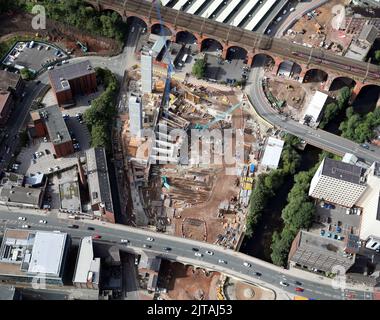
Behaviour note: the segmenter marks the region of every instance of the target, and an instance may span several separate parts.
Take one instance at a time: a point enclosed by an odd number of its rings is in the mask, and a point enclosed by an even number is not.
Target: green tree
[[[22,79],[26,80],[30,80],[34,78],[34,75],[28,68],[24,68],[20,70],[20,74]]]
[[[374,56],[375,59],[378,64],[380,64],[380,50],[376,50]]]
[[[200,79],[204,77],[206,68],[206,60],[204,59],[198,59],[194,64],[192,68],[192,73],[196,78]]]

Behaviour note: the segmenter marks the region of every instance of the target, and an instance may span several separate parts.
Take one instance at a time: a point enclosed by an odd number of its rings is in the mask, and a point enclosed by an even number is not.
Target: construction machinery
[[[213,125],[218,122],[226,119],[226,117],[232,113],[243,104],[243,101],[240,102],[232,106],[225,112],[220,115],[218,115],[212,120],[208,123],[203,125],[199,124],[197,124],[195,125],[195,129],[201,129],[199,130],[206,129],[207,129]]]
[[[77,41],[76,44],[80,46],[82,51],[85,53],[88,52],[88,47],[84,44],[79,41]]]

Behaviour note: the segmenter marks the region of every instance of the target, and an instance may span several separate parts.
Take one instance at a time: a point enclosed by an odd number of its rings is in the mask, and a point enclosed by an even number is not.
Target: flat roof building
[[[277,169],[279,164],[284,144],[284,141],[273,137],[269,137],[267,143],[262,160],[261,161],[261,165],[267,167],[271,169]]]
[[[115,223],[111,188],[107,163],[106,153],[104,148],[92,148],[87,150],[86,149],[87,176],[87,180],[91,204],[91,208],[95,217]]]
[[[14,101],[10,92],[8,91],[2,91],[0,88],[0,127],[2,127],[6,125],[14,106]]]
[[[14,96],[19,96],[24,87],[24,83],[19,74],[17,74],[3,70],[0,70],[0,91],[7,91],[11,92]]]
[[[356,204],[367,187],[365,177],[365,170],[358,166],[328,158],[325,158],[321,163],[314,176],[311,182],[309,190],[309,196],[346,207],[350,208]]]
[[[57,105],[53,105],[45,108],[40,109],[36,111],[31,112],[31,117],[33,121],[35,128],[36,136],[40,137],[48,135],[50,141],[53,145],[57,157],[62,157],[73,153],[74,150],[71,137],[65,121],[62,116],[61,111]]]
[[[360,199],[357,203],[357,206],[362,208],[362,217],[360,229],[360,239],[366,240],[370,237],[375,237],[380,238],[380,165],[378,162],[374,162],[368,171],[367,179],[367,183],[368,187]]]
[[[63,212],[76,213],[81,213],[82,211],[80,194],[79,185],[78,181],[68,181],[70,182],[65,182],[60,184],[59,186],[60,204],[60,208]]]
[[[94,258],[93,244],[91,235],[88,237],[84,237],[81,241],[76,264],[73,281],[74,285],[79,288],[95,289],[99,289],[100,271],[100,258]]]
[[[68,64],[56,69],[49,71],[49,78],[51,86],[55,94],[58,103],[60,107],[67,107],[75,105],[75,95],[82,94],[88,95],[97,91],[96,71],[92,67],[90,61],[87,60],[82,62],[72,64]]]
[[[324,272],[336,272],[336,268],[340,266],[344,268],[346,272],[353,264],[355,260],[353,256],[347,255],[345,251],[346,246],[345,242],[321,236],[307,231],[300,230],[293,242],[289,253],[288,260],[291,265],[295,266],[305,267],[311,270],[316,270]]]
[[[36,209],[40,209],[42,205],[43,200],[44,190],[39,188],[30,188],[18,186],[4,186],[0,188],[0,205],[14,207]]]
[[[141,131],[143,128],[143,124],[142,103],[142,98],[134,95],[129,96],[129,119],[130,121],[129,126],[130,134],[135,137],[140,137],[142,132]]]
[[[321,118],[323,109],[329,95],[319,91],[316,91],[312,99],[308,105],[306,110],[305,111],[304,116],[302,122],[308,124],[313,127],[317,127]]]
[[[0,249],[0,279],[6,282],[32,282],[39,278],[45,278],[46,284],[63,285],[63,277],[68,249],[70,244],[70,238],[66,233],[45,231],[35,231],[12,229],[6,229]]]

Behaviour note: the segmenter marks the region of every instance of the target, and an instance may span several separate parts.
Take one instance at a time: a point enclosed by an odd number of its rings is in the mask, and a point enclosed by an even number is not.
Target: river
[[[287,178],[281,188],[274,197],[269,202],[266,209],[264,211],[261,219],[255,228],[253,237],[251,238],[246,237],[243,241],[240,250],[241,252],[255,257],[265,261],[271,262],[270,257],[271,251],[270,249],[273,231],[281,231],[283,227],[283,222],[281,218],[281,213],[287,202],[287,196],[295,181],[291,178]],[[301,153],[301,163],[297,172],[306,171],[313,167],[318,161],[321,150],[309,145]]]

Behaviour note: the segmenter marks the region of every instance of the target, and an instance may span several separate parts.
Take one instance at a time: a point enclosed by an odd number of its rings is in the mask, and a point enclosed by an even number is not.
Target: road
[[[46,218],[45,215],[36,213],[22,215],[26,217],[26,222],[18,220],[19,212],[12,210],[0,210],[0,232],[4,232],[4,228],[19,228],[27,222],[31,229],[53,231],[58,230],[69,233],[74,239],[96,234],[102,237],[99,242],[117,245],[123,250],[131,252],[152,251],[159,256],[175,261],[187,263],[221,272],[247,282],[264,285],[269,284],[281,288],[280,281],[288,282],[289,287],[281,287],[288,292],[295,295],[295,287],[301,286],[306,290],[301,294],[306,297],[317,299],[343,299],[344,291],[331,287],[331,280],[319,276],[315,274],[299,270],[297,271],[287,270],[235,251],[211,244],[157,233],[135,228],[95,221],[75,220],[70,221],[53,217]],[[354,292],[357,299],[372,299],[372,292],[351,288],[350,292]],[[196,257],[193,248],[197,248],[203,257]],[[67,228],[72,223],[79,225],[78,229]],[[126,245],[121,243],[121,239],[127,239],[131,242]],[[39,224],[40,219],[48,220],[48,224]],[[251,267],[242,266],[245,261],[250,263]],[[87,226],[93,226],[95,231],[88,230]],[[207,250],[213,252],[213,256],[206,254]],[[153,237],[154,241],[148,241],[146,237]],[[262,276],[256,276],[254,272],[259,272]],[[296,281],[300,281],[303,285],[296,285]],[[144,245],[150,245],[150,248],[144,248]],[[164,248],[172,248],[166,252]],[[222,263],[218,260],[223,260],[227,263]],[[292,275],[296,272],[296,276]]]
[[[245,89],[257,113],[263,118],[275,126],[284,130],[304,140],[308,143],[321,149],[329,151],[335,154],[343,156],[346,153],[353,153],[359,158],[364,160],[369,163],[373,163],[375,161],[379,161],[380,157],[380,151],[378,148],[370,150],[364,149],[358,144],[349,140],[319,129],[314,129],[281,115],[274,111],[267,99],[262,88],[261,81],[264,76],[264,71],[263,67],[265,62],[265,56],[259,56],[255,61],[248,81]]]

